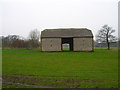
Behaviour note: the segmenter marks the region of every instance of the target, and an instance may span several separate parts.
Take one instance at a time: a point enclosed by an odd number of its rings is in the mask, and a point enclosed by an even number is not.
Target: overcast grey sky
[[[26,38],[31,30],[35,29],[36,28],[40,31],[50,28],[86,28],[91,29],[94,35],[96,35],[98,30],[105,24],[107,24],[115,29],[116,31],[114,35],[118,36],[118,1],[120,0],[4,0],[0,1],[0,30],[2,30],[2,34],[0,31],[0,35],[2,35],[6,36],[11,34],[12,35],[14,34],[22,36]]]

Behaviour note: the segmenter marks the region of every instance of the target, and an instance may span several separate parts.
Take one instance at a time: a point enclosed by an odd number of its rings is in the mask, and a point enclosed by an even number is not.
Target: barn
[[[91,31],[92,30],[90,30],[86,28],[62,28],[60,29],[46,29],[41,32],[41,50],[44,51],[64,51],[63,48],[64,44],[68,45],[69,46],[69,50],[67,51],[92,51],[94,50],[93,35]]]

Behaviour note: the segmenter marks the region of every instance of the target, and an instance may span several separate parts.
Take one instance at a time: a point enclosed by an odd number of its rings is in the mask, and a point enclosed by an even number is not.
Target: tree
[[[97,42],[102,43],[106,43],[107,44],[107,48],[109,51],[110,47],[110,42],[114,42],[118,39],[116,37],[112,35],[115,31],[116,30],[112,29],[112,27],[107,26],[109,25],[106,25],[102,26],[102,28],[98,31],[98,35],[96,36],[97,40]]]
[[[40,32],[36,29],[32,30],[29,34],[29,46],[32,48],[39,47],[40,34]]]
[[[2,47],[5,48],[9,47],[10,48],[23,48],[24,46],[24,41],[23,37],[16,35],[9,35],[5,37],[4,36],[0,37],[2,38]]]
[[[11,45],[12,47],[17,48],[24,48],[25,44],[24,46],[24,40],[16,40],[12,42]]]

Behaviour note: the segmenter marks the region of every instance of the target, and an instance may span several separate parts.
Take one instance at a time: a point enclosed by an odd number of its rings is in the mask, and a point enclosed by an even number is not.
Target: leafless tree
[[[118,39],[113,35],[112,35],[115,31],[116,30],[112,29],[112,27],[107,26],[109,25],[106,25],[102,26],[102,27],[98,32],[97,37],[96,35],[97,42],[102,43],[107,43],[107,48],[109,51],[110,47],[110,42],[114,42]]]
[[[39,46],[40,34],[40,32],[36,29],[32,30],[29,34],[29,42],[30,40],[29,44],[31,45],[28,45],[32,48],[40,47]]]

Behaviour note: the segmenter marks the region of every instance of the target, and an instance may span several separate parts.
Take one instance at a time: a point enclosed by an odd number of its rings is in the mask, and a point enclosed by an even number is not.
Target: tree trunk
[[[107,49],[110,50],[110,44],[108,39],[108,35],[109,31],[107,31],[106,37],[107,45]]]
[[[111,43],[107,42],[108,50],[110,50],[110,44]]]

